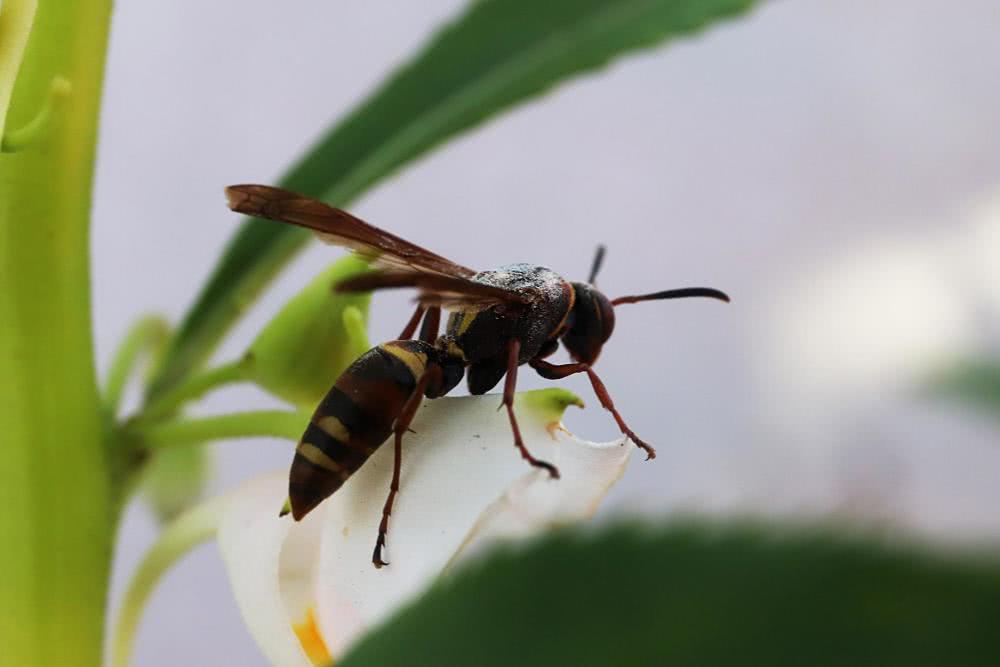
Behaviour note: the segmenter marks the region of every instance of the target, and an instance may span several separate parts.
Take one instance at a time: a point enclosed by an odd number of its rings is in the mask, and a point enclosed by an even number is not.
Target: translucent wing
[[[275,187],[249,184],[229,186],[225,190],[229,206],[233,211],[249,215],[293,224],[310,229],[323,241],[349,248],[371,261],[373,265],[402,272],[414,272],[468,278],[476,272],[373,226],[341,210],[314,199]]]
[[[505,305],[513,309],[524,307],[537,299],[538,294],[531,290],[516,291],[473,281],[466,278],[408,271],[387,270],[368,273],[345,280],[336,286],[338,292],[366,292],[380,289],[415,288],[419,290],[417,301],[426,306],[438,306],[451,310],[475,310],[498,305]]]

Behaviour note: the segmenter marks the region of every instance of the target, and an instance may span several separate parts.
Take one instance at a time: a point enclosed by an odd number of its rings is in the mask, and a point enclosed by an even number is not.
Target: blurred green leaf
[[[1000,361],[989,359],[981,359],[963,363],[934,379],[931,384],[932,391],[938,395],[952,398],[981,409],[985,408],[1000,417]]]
[[[563,531],[523,549],[506,548],[457,572],[361,640],[337,667],[356,667],[424,664],[493,666],[536,665],[606,666],[611,665],[996,665],[1000,648],[1000,567],[801,530],[783,531],[761,527],[681,526],[658,528],[625,525],[590,533]]]
[[[280,181],[281,186],[344,206],[372,186],[438,144],[470,128],[505,109],[541,93],[572,76],[603,66],[622,54],[701,29],[712,22],[747,10],[755,0],[555,0],[540,3],[529,0],[487,0],[472,3],[462,16],[431,39],[427,47],[317,143]],[[154,394],[177,382],[207,357],[227,330],[309,237],[304,230],[263,220],[244,221],[181,326],[154,388]]]

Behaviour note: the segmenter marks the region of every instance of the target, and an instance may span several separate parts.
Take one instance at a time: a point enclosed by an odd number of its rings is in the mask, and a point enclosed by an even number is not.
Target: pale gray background
[[[627,417],[662,453],[655,463],[635,462],[611,499],[616,508],[737,510],[763,486],[777,493],[787,484],[792,506],[808,495],[808,483],[796,482],[794,444],[772,447],[756,406],[768,383],[758,366],[757,330],[774,287],[794,280],[814,260],[845,252],[867,235],[947,228],[965,206],[1000,185],[1000,11],[995,0],[791,0],[771,3],[749,18],[665,49],[642,53],[519,109],[424,159],[352,206],[360,216],[472,267],[517,261],[543,262],[570,277],[584,278],[596,242],[610,246],[601,285],[610,295],[703,283],[729,290],[736,301],[729,307],[707,302],[648,304],[620,312],[617,332],[601,361],[602,376]],[[102,126],[93,239],[97,354],[103,371],[114,345],[136,314],[156,309],[176,320],[191,301],[235,224],[220,195],[225,183],[272,180],[327,125],[351,107],[464,3],[454,0],[354,3],[320,1],[186,0],[172,3],[119,2],[115,12]],[[169,574],[147,612],[138,645],[137,665],[264,664],[239,620],[215,547],[204,547]],[[236,331],[217,359],[238,355],[268,315],[335,256],[335,250],[312,245]],[[260,441],[219,446],[217,490],[257,473],[288,466],[290,444]],[[156,532],[146,509],[136,506],[126,515],[116,567],[115,603],[132,568]],[[592,407],[567,417],[570,429],[594,439],[614,437],[613,422],[597,408],[584,381],[570,382]],[[408,314],[402,294],[376,298],[372,313],[372,339],[393,338]],[[267,406],[274,401],[251,389],[234,389],[210,398],[200,412]],[[996,434],[974,423],[966,436],[981,445]],[[524,387],[544,384],[524,372]]]

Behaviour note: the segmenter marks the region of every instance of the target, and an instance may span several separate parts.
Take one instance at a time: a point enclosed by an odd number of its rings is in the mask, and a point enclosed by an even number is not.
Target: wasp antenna
[[[598,245],[589,276],[588,283],[593,284],[595,283],[596,277],[602,266],[606,250],[606,246],[602,244]]]
[[[712,298],[726,302],[730,302],[729,296],[723,292],[712,288],[697,287],[668,290],[644,295],[628,296],[619,297],[611,301],[612,306],[654,300],[697,297],[703,297]]]

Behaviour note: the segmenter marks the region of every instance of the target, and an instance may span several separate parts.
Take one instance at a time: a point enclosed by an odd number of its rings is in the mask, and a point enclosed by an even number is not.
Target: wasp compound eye
[[[572,316],[572,326],[561,340],[573,358],[582,363],[593,364],[600,354],[604,343],[608,340],[613,332],[615,324],[614,308],[609,300],[599,291],[586,283],[573,283],[576,295]]]

